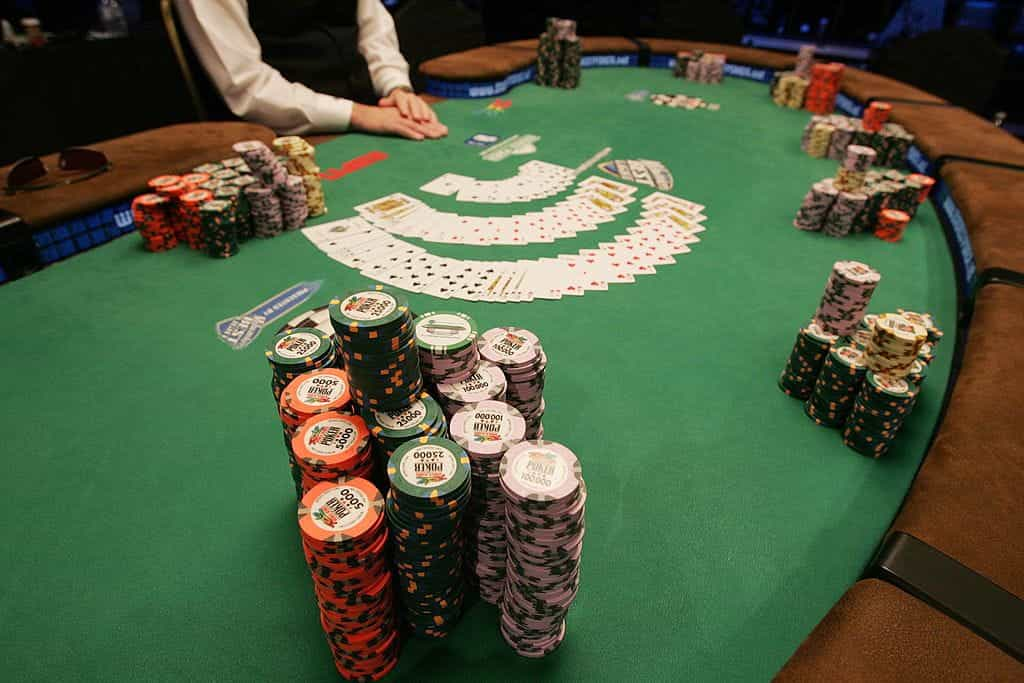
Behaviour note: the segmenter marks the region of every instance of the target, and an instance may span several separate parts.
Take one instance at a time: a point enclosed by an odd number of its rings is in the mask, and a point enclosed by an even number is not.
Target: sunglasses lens
[[[59,162],[61,170],[78,171],[90,171],[99,168],[107,163],[107,157],[101,152],[85,148],[69,148],[61,153]]]
[[[15,164],[9,172],[7,178],[7,186],[13,188],[24,186],[46,175],[46,167],[38,157],[34,157],[21,160]]]

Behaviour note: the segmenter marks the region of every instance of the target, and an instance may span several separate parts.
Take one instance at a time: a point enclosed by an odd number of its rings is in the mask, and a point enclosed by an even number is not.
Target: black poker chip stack
[[[580,80],[582,53],[581,41],[576,34],[576,21],[551,17],[546,20],[546,30],[539,38],[536,82],[544,86],[570,89],[578,87]]]

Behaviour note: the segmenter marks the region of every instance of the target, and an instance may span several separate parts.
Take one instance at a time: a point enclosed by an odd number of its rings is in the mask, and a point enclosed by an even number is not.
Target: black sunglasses
[[[41,183],[36,181],[47,178],[49,170],[39,157],[26,157],[16,162],[7,174],[5,191],[10,194],[20,191],[40,190],[82,181],[96,176],[110,169],[112,165],[104,153],[86,148],[69,148],[60,152],[58,162],[60,170],[73,175],[55,178]]]

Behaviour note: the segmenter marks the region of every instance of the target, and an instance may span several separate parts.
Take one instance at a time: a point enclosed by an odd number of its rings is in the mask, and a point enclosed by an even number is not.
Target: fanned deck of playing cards
[[[466,229],[457,222],[445,227],[424,220],[441,213],[399,192],[356,207],[360,215],[303,229],[304,235],[329,257],[377,281],[410,291],[444,298],[509,303],[583,295],[587,292],[608,290],[609,285],[633,283],[637,276],[655,274],[657,267],[675,264],[677,256],[689,253],[705,229],[705,206],[661,192],[654,192],[641,199],[641,218],[609,241],[600,243],[596,249],[585,249],[551,258],[508,261],[465,260],[441,257],[395,236],[401,234],[428,239],[424,234],[464,236]],[[562,234],[568,221],[582,221],[591,226],[614,219],[631,201],[636,188],[594,175],[580,183],[572,197],[541,212],[531,236],[546,235],[553,241]],[[452,240],[469,244],[517,244],[525,242],[499,241],[493,237],[501,234],[503,240],[517,233],[509,218],[475,218],[470,229],[492,237],[489,241]]]
[[[516,175],[498,180],[482,180],[451,173],[444,174],[422,186],[422,191],[443,196],[454,196],[458,201],[482,203],[506,203],[525,202],[554,196],[565,190],[574,181],[574,173],[573,169],[542,161],[532,160],[521,165]]]

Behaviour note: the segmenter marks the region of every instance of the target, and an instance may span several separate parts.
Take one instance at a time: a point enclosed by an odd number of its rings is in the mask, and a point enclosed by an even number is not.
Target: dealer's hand
[[[353,103],[350,122],[353,129],[375,134],[394,135],[414,140],[433,139],[444,137],[448,133],[448,129],[436,120],[423,122],[419,122],[404,116],[396,106],[384,106],[376,107]]]
[[[405,117],[420,123],[438,122],[437,115],[429,105],[417,95],[406,88],[399,87],[394,89],[386,96],[380,99],[378,105],[384,107],[395,107]]]

